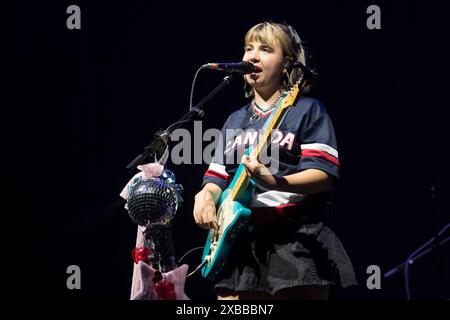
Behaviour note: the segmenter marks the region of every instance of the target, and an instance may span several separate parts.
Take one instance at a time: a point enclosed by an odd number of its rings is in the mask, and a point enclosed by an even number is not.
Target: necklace
[[[254,108],[259,107],[256,102],[254,98],[251,103],[253,106],[252,111],[252,115],[250,118],[250,124],[252,125],[258,122],[261,118],[261,114],[256,113],[253,109]],[[275,100],[265,112],[267,112],[275,108],[281,99],[283,95],[280,93],[276,100]]]

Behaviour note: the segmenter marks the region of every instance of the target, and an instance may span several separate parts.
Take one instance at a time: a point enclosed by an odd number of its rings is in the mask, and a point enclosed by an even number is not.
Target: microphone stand
[[[144,151],[128,164],[126,168],[132,170],[136,169],[137,166],[144,163],[147,159],[147,158],[156,156],[159,160],[163,156],[167,148],[170,137],[174,130],[178,129],[183,125],[197,119],[201,119],[204,115],[204,110],[200,108],[226,85],[230,83],[233,79],[233,75],[230,73],[223,78],[222,82],[195,106],[190,109],[184,116],[177,121],[166,128],[165,130],[155,133],[153,141],[144,148]]]
[[[390,270],[383,275],[386,279],[397,273],[403,271],[404,281],[407,300],[411,300],[410,281],[409,266],[413,265],[416,261],[430,252],[434,252],[435,257],[436,269],[437,298],[442,301],[443,297],[443,270],[442,266],[443,262],[443,258],[441,248],[444,244],[450,240],[450,236],[444,238],[444,235],[447,229],[450,229],[450,222],[444,228],[437,232],[437,210],[435,200],[435,185],[433,184],[429,190],[431,193],[431,209],[434,222],[435,235],[427,242],[414,251],[405,261]]]
[[[197,118],[202,118],[205,112],[200,108],[226,85],[230,83],[233,78],[231,72],[227,72],[227,76],[223,78],[222,82],[195,106],[191,108],[186,114],[177,121],[169,126],[165,130],[154,133],[154,139],[143,149],[145,150],[129,163],[126,168],[131,171],[135,170],[137,166],[146,162],[149,157],[161,160],[165,155],[168,150],[168,145],[172,132],[187,123],[192,121]],[[144,244],[151,248],[153,253],[150,257],[150,263],[154,269],[165,273],[174,270],[176,267],[175,256],[170,224],[164,225],[152,225],[146,229],[143,235],[144,239]],[[135,274],[133,274],[133,284],[135,280]]]

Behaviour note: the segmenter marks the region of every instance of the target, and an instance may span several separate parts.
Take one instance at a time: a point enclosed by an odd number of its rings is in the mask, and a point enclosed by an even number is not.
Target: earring
[[[244,94],[245,98],[250,98],[251,96],[251,89],[249,89],[249,87],[248,83],[244,80]]]
[[[290,77],[288,72],[287,69],[284,69],[283,71],[283,75],[284,75],[282,83],[283,83],[284,88],[288,90],[290,87]]]

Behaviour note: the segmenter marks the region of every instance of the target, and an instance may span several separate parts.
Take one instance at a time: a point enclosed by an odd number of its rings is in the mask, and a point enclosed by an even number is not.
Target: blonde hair
[[[250,42],[255,41],[267,44],[273,47],[280,45],[282,50],[285,62],[284,68],[287,72],[280,85],[280,90],[289,90],[303,74],[303,71],[299,68],[293,68],[294,63],[298,61],[308,68],[305,49],[296,31],[290,26],[286,24],[282,24],[271,22],[262,22],[252,27],[246,34],[244,42],[246,47]],[[254,96],[253,88],[245,82],[244,89],[247,97]]]

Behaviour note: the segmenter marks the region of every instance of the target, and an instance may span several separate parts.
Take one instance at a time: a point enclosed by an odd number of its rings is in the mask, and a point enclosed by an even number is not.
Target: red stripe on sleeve
[[[228,176],[217,172],[212,170],[207,170],[205,174],[203,175],[206,176],[211,177],[218,178],[226,180],[228,180]]]
[[[301,155],[304,157],[316,157],[324,159],[330,162],[339,167],[339,160],[335,157],[331,155],[328,153],[322,151],[310,149],[304,149],[306,150],[302,150]]]

